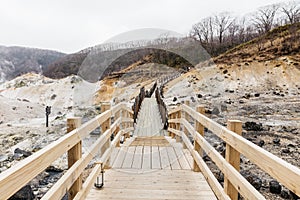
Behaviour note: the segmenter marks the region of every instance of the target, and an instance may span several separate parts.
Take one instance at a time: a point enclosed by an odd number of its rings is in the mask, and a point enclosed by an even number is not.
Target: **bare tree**
[[[271,30],[273,26],[274,19],[279,6],[274,4],[273,5],[264,7],[259,9],[253,19],[254,24],[260,33],[265,33]]]
[[[300,21],[300,6],[299,2],[294,1],[290,1],[290,2],[283,4],[281,8],[282,14],[283,12],[286,16],[288,20],[288,23],[292,24]]]
[[[210,17],[202,19],[199,23],[195,24],[192,26],[192,30],[190,32],[190,36],[191,36],[195,39],[201,42],[201,44],[208,44],[213,36],[211,38],[211,31],[213,31],[212,25],[213,21],[212,17]]]
[[[228,37],[230,44],[230,45],[234,45],[234,44],[238,43],[238,36],[240,29],[243,29],[243,27],[238,24],[236,20],[234,20],[228,28]]]
[[[215,21],[214,19],[215,24],[215,28],[217,32],[219,43],[221,44],[223,43],[223,39],[225,32],[231,25],[234,21],[234,19],[229,12],[223,12],[216,15],[215,16]]]

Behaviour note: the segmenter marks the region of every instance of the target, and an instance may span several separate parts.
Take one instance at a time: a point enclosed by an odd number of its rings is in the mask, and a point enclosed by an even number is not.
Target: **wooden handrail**
[[[197,142],[203,149],[206,153],[218,167],[223,173],[225,177],[230,177],[230,180],[233,185],[241,195],[248,198],[249,199],[264,199],[264,197],[246,180],[239,172],[235,170],[235,168],[226,161],[218,151],[214,148],[197,132],[195,130],[189,122],[185,119],[181,119],[182,123],[193,136]]]
[[[119,119],[115,121],[111,128],[105,131],[96,141],[92,146],[84,155],[81,159],[80,159],[70,168],[68,170],[51,188],[43,197],[42,200],[47,200],[54,199],[52,200],[60,199],[64,196],[66,191],[68,191],[74,182],[84,170],[85,168],[97,153],[97,152],[106,142],[109,139],[111,134],[115,131],[116,127],[120,124],[121,121],[120,117]]]
[[[191,117],[199,123],[210,130],[233,148],[245,156],[255,164],[273,177],[275,178],[297,195],[300,195],[300,169],[283,160],[258,146],[247,140],[241,136],[231,131],[205,116],[197,112],[193,109],[186,105],[181,105],[181,106],[170,111],[169,115],[179,112],[186,112]],[[263,199],[263,196],[256,191],[248,182],[246,183],[244,178],[236,170],[218,153],[214,149],[194,128],[187,120],[180,118],[175,119],[169,119],[170,124],[178,123],[183,124],[190,134],[194,135],[195,142],[199,143],[201,147],[211,158],[239,192],[248,198],[252,196],[255,199]],[[181,131],[168,128],[169,131],[181,136],[185,143],[186,146],[189,141]],[[189,145],[192,154],[195,160],[195,155],[193,148]],[[215,186],[211,188],[217,187]]]
[[[128,108],[125,103],[121,103],[102,113],[86,123],[58,139],[58,140],[48,145],[44,148],[21,161],[7,170],[0,174],[0,193],[2,199],[7,199],[10,197],[26,184],[49,166],[58,158],[77,144],[91,132],[109,119],[115,114],[121,110],[130,113],[132,111]],[[74,165],[70,168],[59,182],[49,191],[57,191],[58,196],[62,197],[61,194],[65,194],[66,188],[70,188],[74,182],[79,176],[83,170],[96,153],[99,146],[101,147],[111,134],[122,121],[122,118],[118,118],[112,126],[112,127],[102,134],[92,147],[89,154],[84,154],[84,156],[74,163]],[[47,193],[43,199],[48,199],[47,196],[55,196]],[[130,122],[129,118],[123,121]],[[63,185],[59,185],[60,182]],[[68,178],[66,174],[68,174]]]
[[[300,169],[258,146],[239,135],[238,135],[205,116],[198,113],[191,108],[183,104],[182,108],[186,112],[201,124],[206,127],[219,137],[246,157],[251,161],[284,185],[297,195],[300,195]]]

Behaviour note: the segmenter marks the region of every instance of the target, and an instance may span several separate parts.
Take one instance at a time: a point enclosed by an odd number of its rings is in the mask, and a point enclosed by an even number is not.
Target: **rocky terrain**
[[[164,99],[169,109],[188,100],[192,107],[201,104],[205,105],[207,115],[219,123],[225,126],[228,119],[237,119],[243,121],[243,137],[294,165],[300,168],[300,122],[300,93],[299,46],[294,45],[284,48],[291,41],[292,35],[285,34],[283,38],[276,30],[272,32],[274,39],[270,39],[270,34],[260,41],[260,51],[257,51],[257,41],[253,41],[235,48],[218,57],[208,61],[200,63],[186,73],[165,65],[152,63],[144,62],[148,55],[140,60],[123,66],[119,62],[117,71],[100,81],[90,83],[76,75],[72,75],[61,79],[51,79],[39,74],[29,73],[15,78],[0,85],[0,172],[4,171],[19,161],[37,151],[66,133],[66,117],[71,116],[83,116],[83,123],[99,113],[101,102],[109,102],[113,105],[123,101],[133,103],[141,87],[150,88],[156,80],[168,77],[176,77],[165,85],[163,89]],[[241,161],[241,173],[268,199],[297,199],[297,197],[252,163],[246,158],[242,156]],[[46,192],[63,173],[67,166],[63,159],[59,159],[33,180],[24,190],[29,190],[28,194],[32,194],[37,200]],[[225,148],[224,143],[207,129],[205,137],[219,152],[224,154]],[[222,184],[224,177],[206,155],[204,158],[218,179]],[[45,106],[51,106],[50,127],[45,127]],[[70,72],[68,68],[63,66],[61,70],[67,69],[66,74]],[[73,57],[68,60],[72,63]],[[82,146],[89,145],[85,142]],[[286,32],[287,28],[281,30]]]

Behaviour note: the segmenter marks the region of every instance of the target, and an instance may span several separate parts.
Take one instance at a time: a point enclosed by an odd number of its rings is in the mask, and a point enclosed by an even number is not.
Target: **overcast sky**
[[[270,4],[282,2],[277,0],[146,0],[109,0],[105,1],[99,0],[0,0],[0,45],[11,46],[23,46],[57,50],[62,52],[69,53],[76,52],[90,46],[100,44],[114,36],[123,32],[129,31],[142,28],[155,28],[166,29],[178,32],[182,34],[187,34],[192,25],[200,20],[200,19],[219,12],[230,11],[236,14],[240,14],[252,12],[259,7]]]

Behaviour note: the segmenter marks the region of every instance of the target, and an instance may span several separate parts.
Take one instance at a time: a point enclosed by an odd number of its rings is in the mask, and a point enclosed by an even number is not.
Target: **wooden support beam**
[[[190,118],[187,112],[181,111],[181,117],[185,119],[189,122],[189,118]],[[184,133],[188,138],[189,133],[187,129],[186,130],[185,126],[182,125],[182,128]],[[184,104],[187,106],[191,105],[189,104],[191,103],[187,100],[183,102],[185,103]],[[187,148],[184,142],[182,142],[183,146],[184,150],[185,149]]]
[[[179,119],[181,118],[181,111],[180,109],[177,113],[176,111],[176,117],[174,118]],[[180,131],[180,128],[181,124],[180,123],[176,123],[175,128],[176,130]],[[180,138],[177,134],[176,137],[176,142],[180,142],[181,140],[181,135]]]
[[[82,155],[82,143],[81,141],[74,146],[68,151],[68,168],[71,168],[74,163],[80,159],[81,159]],[[72,199],[73,199],[80,190],[82,187],[82,175],[80,175],[76,181],[73,184],[69,190],[69,198]],[[81,126],[81,118],[79,117],[75,117],[71,118],[68,118],[67,121],[67,133],[68,133]]]
[[[100,125],[101,127],[102,134],[107,130],[110,128],[111,124],[111,118],[110,116],[107,120]],[[104,112],[110,109],[111,109],[111,107],[110,103],[102,103],[101,106],[101,112]],[[101,149],[101,156],[103,155],[106,150],[106,149],[110,147],[110,142],[111,142],[109,138],[106,143],[105,143]]]
[[[228,144],[226,144],[226,151],[225,158],[227,162],[229,162],[238,172],[240,169],[240,153],[231,146]],[[224,190],[232,200],[237,200],[238,198],[238,192],[231,183],[230,181],[230,177],[226,177],[225,175],[224,180]],[[242,122],[237,120],[229,120],[227,126],[228,129],[234,132],[239,135],[243,134],[242,133]]]
[[[195,126],[195,130],[199,133],[200,133],[201,136],[204,137],[204,126],[202,124],[195,120],[196,121]],[[194,139],[194,150],[199,153],[199,154],[202,159],[203,155],[203,151],[200,146],[198,142],[197,143],[195,136]],[[197,112],[204,115],[205,114],[205,110],[204,106],[200,106],[202,105],[198,106],[197,105],[196,110]],[[193,171],[198,172],[200,172],[200,169],[196,161],[194,159],[193,170]]]

